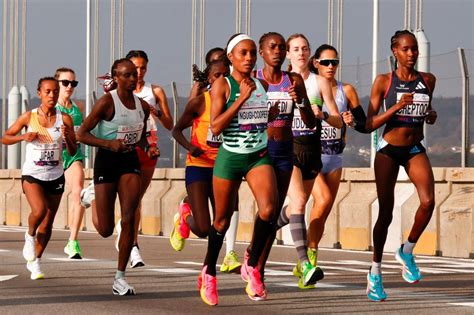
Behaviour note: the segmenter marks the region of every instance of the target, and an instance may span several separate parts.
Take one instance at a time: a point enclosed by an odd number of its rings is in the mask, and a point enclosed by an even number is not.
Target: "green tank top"
[[[259,80],[252,78],[256,83],[256,90],[252,92],[250,98],[242,105],[237,114],[232,120],[228,127],[224,129],[222,134],[223,138],[223,147],[230,152],[245,154],[256,152],[267,146],[267,134],[266,130],[268,121],[268,116],[267,95],[265,90]],[[240,94],[240,86],[232,76],[228,76],[226,79],[230,87],[230,91],[229,98],[226,104],[226,110],[233,104]]]
[[[72,104],[71,108],[64,108],[61,104],[57,103],[56,108],[61,112],[69,115],[72,119],[75,133],[77,132],[83,121],[83,117],[81,112],[76,103],[72,99],[70,104]],[[74,156],[69,155],[66,149],[63,149],[62,154],[63,167],[65,170],[70,167],[73,162],[78,161],[84,161],[84,156],[80,146],[78,148]],[[65,147],[65,145],[62,146]]]

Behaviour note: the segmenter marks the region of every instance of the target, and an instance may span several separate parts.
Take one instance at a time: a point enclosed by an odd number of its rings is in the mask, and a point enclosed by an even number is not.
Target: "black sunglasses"
[[[65,87],[69,86],[70,83],[73,88],[77,87],[77,86],[79,82],[75,80],[71,81],[69,80],[65,80],[66,79],[62,80],[58,80],[58,82],[62,82],[60,83]]]
[[[317,61],[323,66],[329,66],[331,64],[333,66],[338,66],[339,64],[339,60],[337,59],[319,59],[315,60]]]

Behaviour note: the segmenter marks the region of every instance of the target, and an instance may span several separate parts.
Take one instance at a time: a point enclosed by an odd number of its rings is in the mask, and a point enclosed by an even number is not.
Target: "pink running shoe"
[[[189,237],[190,233],[190,228],[188,224],[185,219],[185,218],[191,214],[191,210],[190,207],[188,203],[182,202],[179,207],[179,220],[178,231],[180,235],[183,239],[187,239]]]
[[[265,286],[261,279],[260,270],[259,272],[258,268],[252,267],[247,265],[247,271],[249,272],[248,276],[249,276],[247,285],[245,290],[249,297],[251,299],[255,301],[265,300],[267,298],[267,294]]]
[[[246,269],[250,266],[248,266],[249,255],[250,255],[248,251],[246,249],[244,255],[243,263],[241,267],[241,277],[243,281],[247,282],[249,277],[249,271]]]
[[[202,283],[200,290],[200,295],[203,302],[211,306],[214,306],[218,304],[217,283],[217,281],[216,276],[213,276],[206,274],[207,268],[207,266],[204,266],[201,273]],[[199,278],[198,281],[199,283]]]

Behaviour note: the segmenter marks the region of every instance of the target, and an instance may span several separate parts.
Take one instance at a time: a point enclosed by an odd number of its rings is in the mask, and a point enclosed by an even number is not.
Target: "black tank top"
[[[418,72],[415,80],[411,81],[401,81],[397,76],[395,72],[391,72],[390,84],[384,96],[384,110],[386,111],[398,102],[403,94],[415,92],[413,99],[413,104],[408,105],[394,114],[386,124],[388,127],[419,127],[423,125],[427,112],[430,100],[430,90],[427,85],[421,74]]]

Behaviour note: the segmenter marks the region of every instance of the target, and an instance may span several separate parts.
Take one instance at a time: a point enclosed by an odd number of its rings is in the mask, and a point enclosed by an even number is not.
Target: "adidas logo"
[[[417,86],[416,86],[415,90],[425,89],[426,87],[422,82],[418,82]]]

